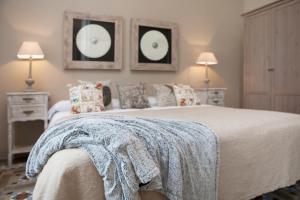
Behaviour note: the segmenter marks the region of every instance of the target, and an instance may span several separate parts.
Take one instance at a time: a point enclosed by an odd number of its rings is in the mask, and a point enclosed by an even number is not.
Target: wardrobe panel
[[[246,18],[245,26],[245,44],[244,55],[245,53],[244,62],[244,106],[247,108],[266,109],[270,109],[271,101],[271,78],[268,69],[272,64],[271,61],[271,57],[270,53],[272,48],[272,12],[265,12],[248,18]]]
[[[249,94],[247,98],[247,107],[246,108],[250,109],[267,110],[271,108],[270,105],[270,99],[269,95],[267,95],[261,94],[263,95],[255,94]]]
[[[300,96],[297,96],[277,95],[274,101],[274,110],[276,111],[287,112],[296,113],[300,114],[300,103],[299,105],[300,100]]]
[[[275,110],[287,112],[299,112],[300,102],[300,2],[298,1],[293,3],[279,7],[274,9],[274,47],[273,51],[274,69],[275,69],[273,78],[274,77],[272,90],[273,96],[273,109]]]

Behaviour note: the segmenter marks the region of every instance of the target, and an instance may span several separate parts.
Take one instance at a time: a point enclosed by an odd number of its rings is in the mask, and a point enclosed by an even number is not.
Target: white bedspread
[[[220,155],[219,190],[219,200],[247,200],[270,191],[293,184],[300,179],[300,115],[275,112],[235,109],[210,106],[194,106],[196,107],[171,108],[122,111],[121,112],[113,111],[119,115],[124,115],[198,121],[204,124],[213,130],[219,136],[221,146]],[[95,199],[100,200],[104,199],[103,190],[103,182],[101,178],[85,152],[77,149],[64,150],[53,155],[48,162],[39,177],[34,192],[34,199],[65,199],[63,200]],[[140,192],[139,196],[143,199],[163,199],[163,196],[154,192],[150,193],[146,193]],[[51,123],[55,123],[71,114],[60,114],[63,118],[55,116]]]

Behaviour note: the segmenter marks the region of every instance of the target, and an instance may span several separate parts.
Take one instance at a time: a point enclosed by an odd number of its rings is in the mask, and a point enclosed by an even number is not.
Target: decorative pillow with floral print
[[[97,82],[94,84],[90,82],[83,81],[79,81],[80,84],[69,88],[69,92],[71,104],[71,112],[74,114],[84,113],[91,112],[100,112],[105,110],[103,99],[103,88],[104,84],[101,82]]]
[[[118,84],[118,88],[119,94],[120,105],[122,109],[136,108],[139,109],[146,108],[150,107],[150,105],[147,97],[145,93],[145,84],[141,83],[137,84],[123,85]]]
[[[200,100],[194,91],[194,90],[191,86],[187,85],[183,85],[179,84],[177,85],[173,85],[174,95],[175,93],[177,104],[177,106],[185,106],[200,105]]]

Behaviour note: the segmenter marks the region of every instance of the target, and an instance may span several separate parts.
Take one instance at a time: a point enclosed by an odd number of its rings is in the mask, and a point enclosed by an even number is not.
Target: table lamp
[[[27,60],[29,60],[29,73],[28,77],[25,81],[26,85],[27,83],[27,89],[24,91],[33,91],[32,85],[33,85],[35,81],[32,78],[32,62],[33,60],[37,60],[44,59],[44,55],[42,50],[39,45],[38,42],[34,42],[26,41],[22,43],[22,46],[21,46],[17,55],[18,59]]]
[[[218,63],[218,62],[214,54],[215,53],[209,52],[205,52],[201,53],[196,62],[196,64],[205,65],[206,69],[205,67],[205,78],[204,82],[206,86],[206,89],[210,88],[209,87],[209,83],[210,81],[208,77],[208,66],[213,65],[219,64]]]

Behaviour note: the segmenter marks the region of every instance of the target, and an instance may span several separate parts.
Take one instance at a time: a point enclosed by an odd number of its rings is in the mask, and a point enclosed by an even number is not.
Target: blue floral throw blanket
[[[34,178],[40,173],[49,158],[56,152],[64,149],[73,148],[79,148],[85,150],[89,155],[99,173],[103,178],[104,184],[105,196],[107,200],[134,200],[138,190],[154,190],[163,193],[171,200],[217,200],[218,151],[219,147],[218,140],[213,132],[199,123],[195,122],[155,119],[140,118],[125,116],[116,116],[114,115],[106,116],[94,114],[91,115],[79,115],[54,125],[46,130],[36,143],[31,152],[27,162],[26,173],[29,178]]]

